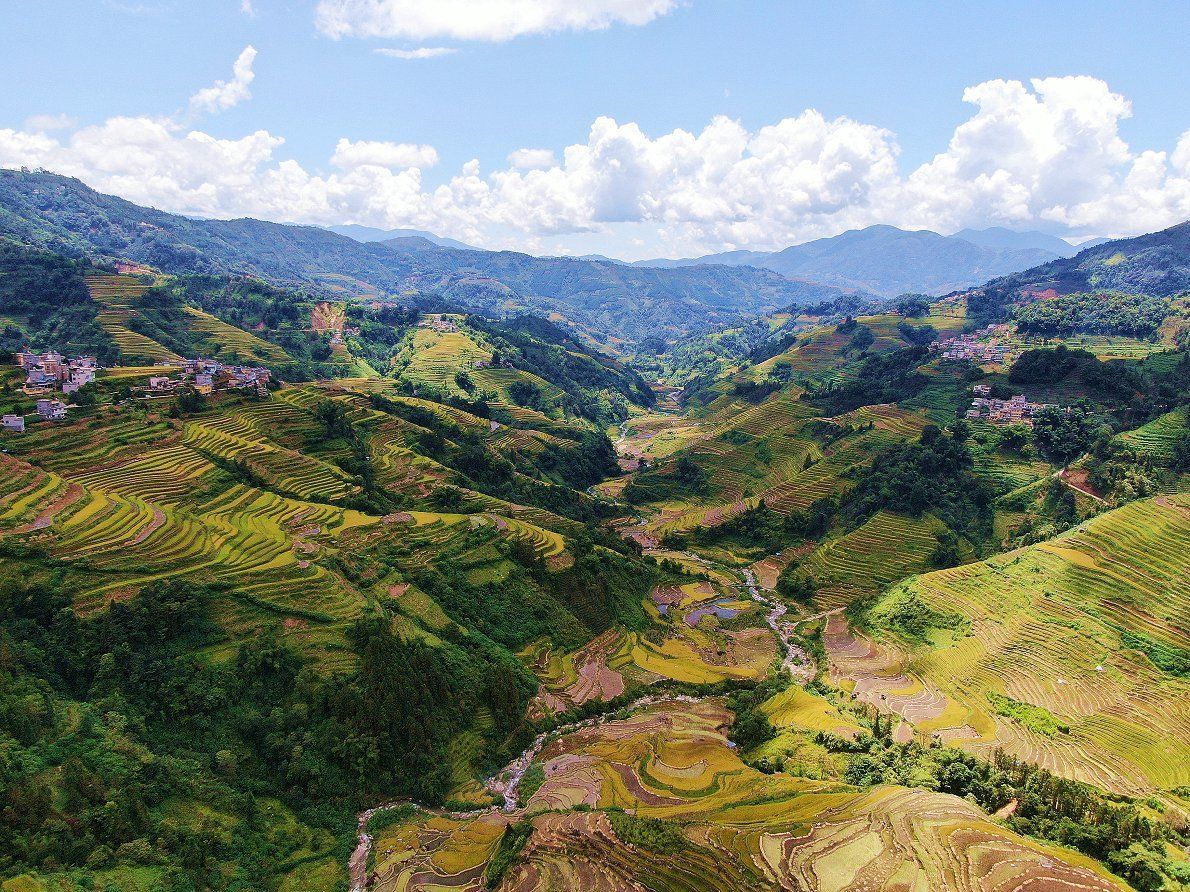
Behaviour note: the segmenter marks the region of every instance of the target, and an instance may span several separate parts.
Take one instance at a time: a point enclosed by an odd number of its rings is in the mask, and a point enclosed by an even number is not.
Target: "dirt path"
[[[1103,498],[1090,488],[1086,481],[1086,471],[1072,471],[1068,468],[1064,468],[1052,476],[1076,492],[1089,498],[1101,504],[1108,504]]]

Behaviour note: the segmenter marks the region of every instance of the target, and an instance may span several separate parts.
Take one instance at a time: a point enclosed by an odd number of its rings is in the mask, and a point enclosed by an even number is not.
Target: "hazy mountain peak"
[[[981,229],[964,229],[956,233],[952,237],[962,239],[981,247],[1002,250],[1044,250],[1061,257],[1072,256],[1082,249],[1059,237],[1036,231],[1021,231],[998,226]]]
[[[387,230],[355,224],[343,224],[324,228],[363,243],[384,242],[404,238],[419,238],[441,247],[469,250],[478,250],[472,246],[456,240],[439,236],[427,231],[403,228]]]

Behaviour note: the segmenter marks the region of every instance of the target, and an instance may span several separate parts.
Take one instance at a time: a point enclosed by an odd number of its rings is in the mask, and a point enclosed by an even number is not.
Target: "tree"
[[[203,411],[206,407],[207,403],[205,396],[192,387],[185,387],[179,391],[175,399],[174,408],[174,413],[179,416],[183,416]]]
[[[999,429],[999,447],[1013,453],[1020,454],[1029,441],[1029,429],[1021,425],[1015,425]]]
[[[807,602],[813,599],[817,590],[816,580],[811,576],[798,574],[795,567],[790,567],[780,574],[777,584],[777,590],[782,596],[796,601]]]
[[[937,544],[931,555],[931,564],[938,568],[947,568],[957,565],[960,561],[959,540],[953,531],[947,530],[938,536]]]
[[[898,325],[898,332],[903,339],[910,344],[915,345],[929,344],[938,338],[936,329],[930,325],[914,326],[902,320]]]
[[[1190,431],[1182,433],[1178,440],[1174,444],[1172,452],[1172,466],[1174,470],[1181,472],[1190,471]]]
[[[1036,445],[1054,464],[1064,467],[1088,450],[1093,438],[1091,418],[1086,411],[1080,408],[1045,407],[1034,416],[1033,434]]]
[[[849,345],[851,349],[863,352],[873,345],[875,340],[875,336],[871,329],[865,325],[858,325],[852,337]]]
[[[930,298],[926,295],[916,294],[905,294],[899,298],[895,308],[898,313],[909,318],[917,318],[928,314],[931,306]]]
[[[739,714],[731,729],[730,738],[742,750],[748,750],[765,742],[776,736],[776,732],[767,716],[758,709],[750,709]]]

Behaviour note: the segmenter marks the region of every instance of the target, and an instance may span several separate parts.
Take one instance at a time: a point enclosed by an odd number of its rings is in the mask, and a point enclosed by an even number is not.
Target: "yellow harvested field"
[[[743,764],[729,746],[722,731],[732,717],[718,703],[666,701],[624,718],[576,731],[547,744],[538,757],[545,779],[522,811],[446,818],[424,814],[380,837],[376,892],[477,887],[506,824],[531,815],[533,832],[499,888],[519,892],[666,890],[741,892],[799,889],[810,892],[935,890],[962,892],[1044,889],[1066,892],[1121,892],[1127,887],[1085,857],[1011,833],[961,798],[885,785],[863,792],[842,785],[760,773]],[[619,838],[617,827],[641,818],[665,820],[685,843],[679,850],[660,857]],[[602,809],[623,808],[629,818]]]

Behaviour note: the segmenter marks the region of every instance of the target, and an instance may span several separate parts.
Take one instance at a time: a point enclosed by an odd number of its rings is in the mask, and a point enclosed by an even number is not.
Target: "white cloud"
[[[251,97],[250,86],[255,77],[253,66],[258,51],[250,45],[240,53],[233,65],[233,77],[226,81],[217,81],[214,85],[201,89],[190,98],[190,106],[193,111],[214,113],[232,108]]]
[[[378,141],[365,141],[353,142],[344,138],[337,143],[331,163],[340,168],[349,169],[365,166],[399,169],[434,167],[438,162],[438,153],[432,146]]]
[[[23,126],[26,130],[34,132],[49,132],[70,129],[76,126],[77,120],[66,114],[56,115],[35,115],[26,119]]]
[[[464,40],[505,41],[519,36],[570,30],[599,30],[616,24],[643,25],[679,6],[679,0],[431,0],[320,0],[315,13],[316,27],[331,37],[366,37],[424,39],[445,37]]]
[[[508,161],[512,168],[520,170],[529,170],[544,169],[552,167],[556,164],[556,157],[553,151],[548,149],[540,149],[524,148],[516,150],[509,154]]]
[[[458,49],[447,47],[421,47],[413,49],[378,48],[373,51],[377,54],[404,60],[420,60],[440,57],[456,53]]]
[[[242,13],[250,17],[255,18],[257,13],[252,0],[241,0],[240,8]]]
[[[27,124],[22,130],[0,130],[0,165],[42,167],[77,176],[103,191],[173,211],[211,216],[249,216],[329,224],[350,220],[385,228],[410,225],[491,247],[516,247],[619,244],[629,251],[688,255],[735,247],[774,248],[875,223],[950,231],[967,226],[1041,227],[1067,236],[1125,235],[1158,229],[1190,218],[1190,129],[1169,149],[1134,150],[1120,137],[1119,124],[1132,112],[1127,101],[1094,78],[1072,77],[1023,82],[991,80],[965,91],[974,113],[956,128],[946,148],[907,174],[900,169],[895,135],[880,127],[811,110],[755,130],[721,116],[696,133],[683,130],[652,136],[634,123],[598,118],[585,138],[556,153],[538,147],[516,150],[503,168],[486,172],[473,160],[437,184],[427,184],[424,173],[440,161],[434,147],[396,142],[339,140],[330,158],[331,173],[316,172],[283,155],[284,139],[265,131],[221,140],[168,119],[122,117],[63,133]]]

